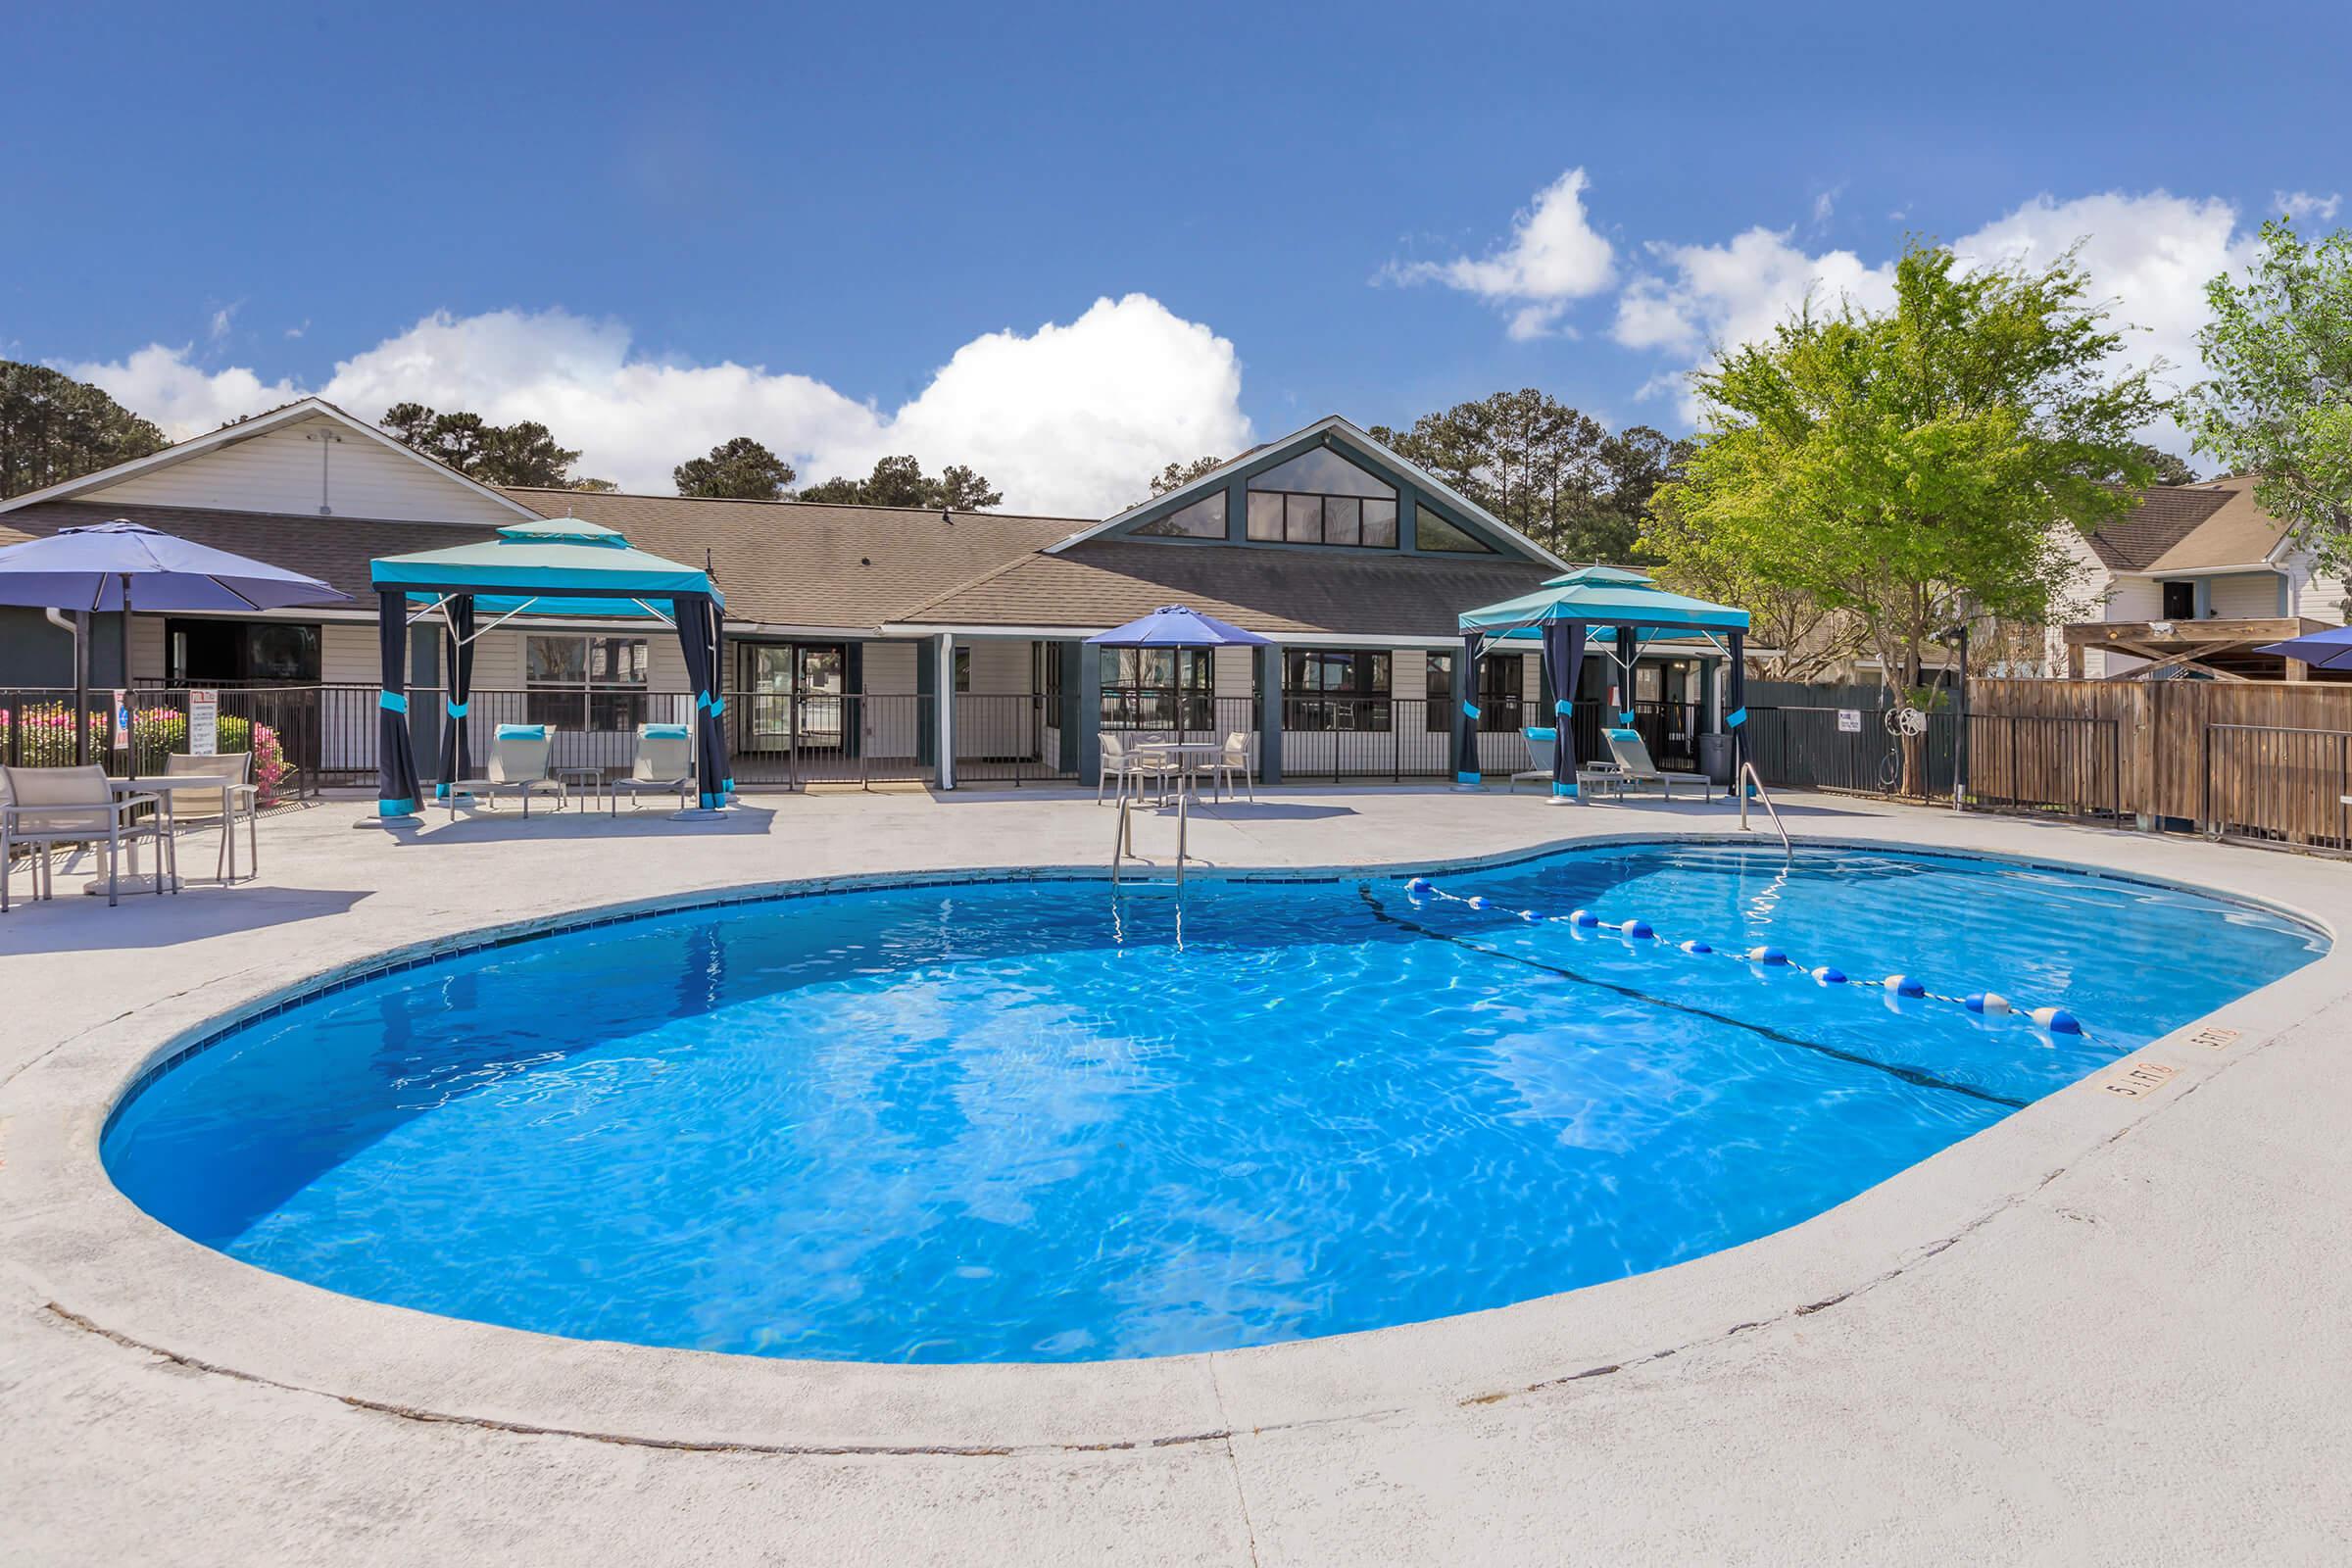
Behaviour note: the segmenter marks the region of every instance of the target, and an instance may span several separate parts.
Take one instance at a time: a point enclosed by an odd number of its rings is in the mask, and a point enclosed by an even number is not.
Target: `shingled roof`
[[[1023,557],[897,617],[898,624],[1103,629],[1174,601],[1265,635],[1299,634],[1454,636],[1458,612],[1531,591],[1556,572],[1546,564],[1491,559],[1391,558],[1214,545],[1185,546],[1105,540],[1077,544],[1059,554]]]
[[[507,493],[545,516],[575,515],[615,528],[641,549],[699,566],[708,549],[732,620],[763,625],[870,630],[949,589],[1069,535],[1072,519],[908,509],[706,500],[516,488]],[[364,601],[370,594],[369,563],[376,558],[492,539],[494,531],[443,524],[59,501],[35,504],[0,516],[0,544],[120,516],[313,575]]]
[[[2257,564],[2268,559],[2286,526],[2260,510],[2253,496],[2254,479],[2242,476],[2185,486],[2153,487],[2139,492],[2140,504],[2133,512],[2088,535],[2087,542],[2103,564],[2113,570],[2139,572],[2183,571]]]
[[[1080,521],[1003,514],[780,502],[735,501],[515,488],[506,493],[549,516],[574,515],[617,529],[639,548],[697,565],[708,548],[732,619],[771,625],[848,628],[875,628],[951,588],[1068,536]]]

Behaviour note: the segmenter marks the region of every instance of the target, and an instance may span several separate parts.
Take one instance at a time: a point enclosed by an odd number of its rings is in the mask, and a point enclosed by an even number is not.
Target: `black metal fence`
[[[1889,723],[1888,709],[1785,705],[1766,707],[1750,706],[1747,726],[1749,756],[1767,786],[1950,800],[1955,776],[1958,719],[1949,711],[1926,714],[1924,731],[1915,737],[1900,736]]]

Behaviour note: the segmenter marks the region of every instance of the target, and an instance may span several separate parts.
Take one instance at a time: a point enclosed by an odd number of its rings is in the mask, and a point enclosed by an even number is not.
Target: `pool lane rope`
[[[1769,968],[1784,967],[1806,974],[1818,984],[1829,988],[1857,983],[1834,964],[1807,965],[1791,959],[1783,949],[1768,944],[1722,953],[1704,940],[1660,938],[1650,923],[1638,917],[1612,923],[1582,907],[1565,914],[1544,915],[1533,909],[1505,910],[1527,923],[1563,923],[1580,930],[1612,931],[1632,942],[1655,942],[1694,957],[1718,956]],[[2052,1035],[2082,1036],[2085,1033],[2079,1019],[2062,1005],[2027,1007],[1992,990],[1947,995],[1929,990],[1923,981],[1904,972],[1858,983],[1878,988],[1895,997],[1952,1004],[1982,1016],[2022,1015]],[[1487,895],[1460,895],[1438,886],[1426,877],[1416,876],[1404,883],[1407,896],[1417,906],[1431,900],[1455,903],[1475,911],[1491,912],[1502,907]]]

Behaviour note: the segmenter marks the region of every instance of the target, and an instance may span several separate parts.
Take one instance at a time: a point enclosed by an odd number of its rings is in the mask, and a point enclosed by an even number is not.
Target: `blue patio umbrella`
[[[2352,670],[2352,627],[2327,629],[2259,648],[2254,651],[2303,662],[2311,667]]]
[[[1270,639],[1179,605],[1162,606],[1148,614],[1085,640],[1090,644],[1115,648],[1172,648],[1256,647],[1269,645]]]
[[[134,604],[146,611],[257,611],[351,598],[318,579],[165,533],[136,522],[121,519],[74,527],[0,549],[0,604],[84,612],[117,612],[123,613],[124,680],[128,684],[128,617]],[[76,714],[87,711],[87,652],[77,620],[75,658]],[[86,719],[75,720],[76,760],[86,758]]]

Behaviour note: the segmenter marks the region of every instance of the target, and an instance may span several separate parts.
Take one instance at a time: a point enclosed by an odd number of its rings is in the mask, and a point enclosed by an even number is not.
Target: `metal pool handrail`
[[[1740,812],[1740,827],[1742,831],[1750,830],[1747,786],[1751,784],[1756,798],[1761,800],[1784,846],[1785,855],[1792,859],[1792,844],[1770,797],[1752,761],[1743,761],[1735,784],[1739,790]]]
[[[1110,869],[1113,886],[1119,885],[1121,864],[1125,858],[1138,858],[1133,848],[1131,808],[1133,797],[1122,789],[1119,799],[1116,832]],[[1180,785],[1177,791],[1179,833],[1176,861],[1176,883],[1183,885],[1188,855],[1189,808],[1190,789]]]

